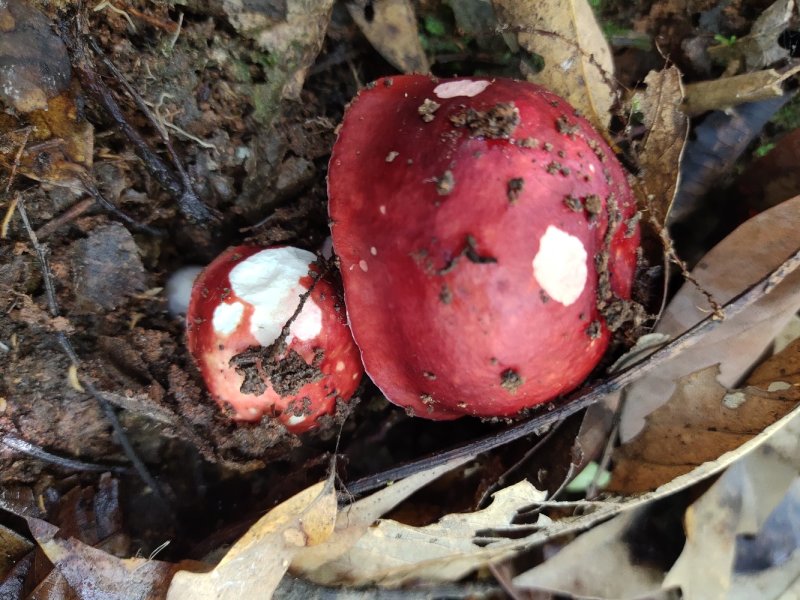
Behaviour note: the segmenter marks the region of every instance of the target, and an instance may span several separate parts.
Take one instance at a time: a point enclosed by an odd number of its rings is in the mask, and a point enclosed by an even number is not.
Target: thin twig
[[[184,190],[194,193],[191,180],[173,146],[165,126],[151,110],[144,100],[136,91],[123,74],[105,54],[94,38],[89,37],[89,43],[93,51],[100,59],[103,64],[126,91],[137,107],[156,129],[161,137],[173,165],[181,180]]]
[[[209,224],[217,220],[213,212],[199,199],[191,185],[187,185],[187,179],[182,177],[180,181],[164,161],[152,150],[139,132],[129,123],[111,91],[96,73],[80,33],[77,29],[80,18],[74,19],[61,19],[59,23],[62,38],[70,51],[73,67],[83,87],[105,110],[132,144],[137,154],[147,169],[163,188],[175,198],[181,211],[188,219],[199,224]]]
[[[101,472],[109,471],[119,474],[129,471],[128,467],[104,465],[77,460],[60,456],[50,453],[38,446],[10,434],[5,434],[0,438],[0,442],[11,449],[28,455],[53,465],[67,469],[78,471]]]
[[[26,127],[24,130],[23,138],[15,155],[8,180],[5,189],[5,195],[7,196],[13,183],[20,164],[21,157],[27,145],[32,129],[31,127]]]
[[[93,200],[103,207],[109,213],[127,225],[133,230],[150,235],[154,237],[164,237],[165,232],[157,228],[147,225],[136,220],[129,216],[117,207],[103,195],[89,176],[85,175],[80,178],[87,192],[92,196]]]
[[[35,233],[39,240],[44,239],[56,231],[62,226],[74,220],[79,217],[93,206],[96,201],[92,198],[85,198],[70,207],[37,229]]]
[[[533,433],[540,428],[562,420],[582,410],[640,378],[697,343],[721,322],[711,315],[643,360],[636,363],[608,379],[580,389],[567,396],[544,407],[540,413],[505,430],[479,439],[446,451],[403,464],[385,471],[350,482],[347,487],[350,494],[357,496],[378,488],[386,484],[447,463],[462,457],[485,453]],[[723,307],[725,319],[730,319],[741,313],[767,294],[800,266],[800,248],[781,264],[778,268],[729,302]]]

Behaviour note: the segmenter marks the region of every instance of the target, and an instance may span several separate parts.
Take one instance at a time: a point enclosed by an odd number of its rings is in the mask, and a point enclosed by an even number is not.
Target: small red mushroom
[[[329,208],[334,249],[340,259],[349,321],[368,374],[390,401],[429,419],[450,419],[465,415],[506,418],[577,387],[599,362],[623,314],[631,311],[630,295],[640,234],[635,203],[625,172],[604,140],[565,100],[539,86],[525,82],[470,77],[446,80],[413,74],[382,79],[362,91],[347,109],[331,158],[329,170]]]
[[[359,384],[363,371],[358,353],[347,324],[338,294],[329,281],[319,275],[315,255],[305,250],[289,247],[238,246],[227,250],[213,261],[195,280],[187,314],[187,333],[188,347],[201,372],[209,392],[220,405],[230,409],[233,419],[240,421],[257,421],[266,416],[277,417],[290,432],[301,433],[313,428],[320,416],[334,413],[337,401],[348,401]],[[285,324],[293,317],[303,297],[304,304],[291,323],[288,334],[273,357],[260,353],[249,366],[258,374],[255,382],[242,387],[245,379],[241,369],[231,364],[231,359],[254,347],[270,347],[279,337]]]

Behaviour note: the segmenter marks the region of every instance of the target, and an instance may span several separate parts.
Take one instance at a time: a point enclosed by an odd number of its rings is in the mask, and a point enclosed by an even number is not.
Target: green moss
[[[772,119],[772,123],[783,130],[788,131],[800,128],[800,93],[778,111]]]

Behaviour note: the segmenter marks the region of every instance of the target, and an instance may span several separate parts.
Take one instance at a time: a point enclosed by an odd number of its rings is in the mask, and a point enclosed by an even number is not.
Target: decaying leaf
[[[543,58],[545,67],[538,73],[530,72],[525,73],[528,80],[543,85],[563,97],[586,116],[600,132],[607,131],[615,96],[613,81],[614,66],[610,49],[587,0],[543,0],[532,2],[517,0],[492,0],[500,25],[516,35],[516,40],[522,48]]]
[[[630,440],[643,426],[645,416],[670,398],[679,379],[704,367],[720,364],[719,382],[724,387],[733,387],[800,307],[800,273],[794,273],[738,317],[724,321],[699,343],[626,388],[627,400],[622,416],[620,435],[623,442]],[[796,197],[754,217],[739,227],[713,249],[700,261],[693,274],[703,288],[711,293],[719,304],[725,303],[774,269],[800,247],[800,197]],[[655,331],[674,336],[685,331],[708,315],[709,307],[707,300],[692,284],[686,283],[673,298]]]
[[[659,587],[665,574],[659,569],[641,564],[633,554],[625,538],[627,531],[634,526],[643,510],[641,508],[620,515],[609,521],[601,524],[577,538],[544,563],[515,577],[513,581],[515,586],[525,589],[545,590],[557,593],[581,596],[586,595],[596,598],[632,599],[641,597]]]
[[[723,454],[734,450],[757,435],[768,426],[791,412],[800,400],[800,387],[774,392],[752,388],[731,393],[717,382],[718,369],[712,366],[682,378],[670,401],[648,416],[646,426],[632,441],[619,447],[614,455],[614,468],[609,490],[628,494],[654,489],[678,476],[689,472],[701,464],[713,461]],[[777,362],[800,351],[800,343],[771,359]],[[789,380],[800,384],[800,371]]]
[[[683,87],[681,81],[681,74],[676,67],[670,67],[661,71],[651,71],[645,78],[646,89],[639,100],[647,133],[638,158],[641,170],[640,181],[645,197],[646,205],[651,212],[651,216],[662,226],[666,224],[670,208],[674,199],[679,180],[681,158],[689,129],[689,121],[686,115],[680,111],[679,106],[683,99]]]
[[[333,0],[287,0],[283,2],[252,3],[245,0],[223,0],[222,5],[226,15],[233,26],[239,33],[257,42],[260,47],[269,53],[269,66],[265,68],[265,82],[256,91],[256,117],[266,125],[278,114],[278,106],[281,99],[296,99],[299,95],[308,69],[321,49],[333,5]]]
[[[269,597],[282,579],[293,557],[301,548],[322,543],[333,533],[336,519],[337,503],[332,473],[328,480],[318,483],[295,495],[273,509],[252,526],[244,536],[238,540],[216,567],[208,573],[177,572],[167,594],[168,600],[253,600]]]
[[[782,84],[800,71],[800,67],[795,67],[784,72],[772,69],[751,72],[736,76],[692,83],[686,86],[686,95],[681,109],[686,115],[695,116],[711,110],[725,110],[743,103],[775,98],[783,96],[785,92]]]
[[[32,545],[29,541],[12,530],[0,525],[0,581],[5,577],[17,561],[30,551]]]
[[[54,565],[56,570],[67,582],[80,600],[99,600],[123,598],[163,598],[172,575],[179,568],[191,568],[191,563],[174,564],[141,558],[120,559],[71,538],[63,539],[58,537],[58,528],[44,521],[30,517],[26,519],[31,532],[42,550]]]
[[[762,446],[736,463],[696,502],[687,511],[685,516],[686,546],[664,581],[664,586],[680,586],[685,597],[692,598],[724,599],[729,597],[728,593],[737,589],[739,584],[733,581],[733,570],[738,535],[753,535],[759,531],[776,508],[791,490],[792,484],[800,475],[800,441],[800,420],[796,416],[785,428],[778,432]],[[756,593],[752,588],[750,597],[768,598],[777,596]],[[795,361],[800,353],[799,346],[795,352]]]
[[[545,494],[524,481],[495,493],[492,504],[485,509],[472,513],[447,515],[435,524],[422,527],[414,527],[391,520],[384,520],[367,529],[347,551],[331,561],[310,572],[304,571],[302,575],[318,583],[359,585],[372,584],[395,586],[418,579],[430,581],[456,581],[475,569],[512,555],[516,548],[515,541],[500,537],[480,537],[479,531],[495,529],[513,530],[512,519],[521,508],[544,499]]]
[[[748,35],[729,44],[722,44],[709,49],[709,54],[716,60],[723,62],[739,60],[743,61],[748,71],[768,67],[789,56],[789,52],[779,44],[779,36],[788,26],[795,10],[795,0],[777,0],[759,15],[754,22]]]
[[[421,44],[414,7],[409,0],[376,0],[372,5],[371,20],[366,18],[363,4],[351,3],[347,5],[349,13],[370,43],[389,63],[404,73],[427,73],[429,69],[428,61]]]

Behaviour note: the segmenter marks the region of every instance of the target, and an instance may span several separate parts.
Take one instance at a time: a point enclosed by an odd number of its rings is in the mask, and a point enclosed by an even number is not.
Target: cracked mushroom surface
[[[237,246],[227,250],[206,267],[195,280],[187,314],[187,343],[211,395],[236,421],[259,421],[265,417],[275,417],[292,433],[302,433],[316,427],[321,416],[334,414],[337,402],[349,400],[358,386],[363,373],[359,355],[348,327],[339,295],[315,264],[316,256],[310,252],[290,247]],[[286,323],[291,320],[287,335],[279,341]]]
[[[418,75],[383,78],[361,91],[346,112],[329,166],[329,209],[334,250],[340,259],[349,321],[368,374],[390,401],[419,416],[442,420],[461,416],[508,417],[576,388],[597,365],[626,312],[636,265],[639,233],[635,201],[624,170],[600,134],[563,99],[537,85],[512,80],[472,78],[447,80]]]

